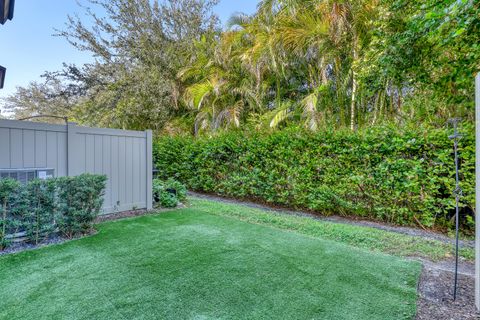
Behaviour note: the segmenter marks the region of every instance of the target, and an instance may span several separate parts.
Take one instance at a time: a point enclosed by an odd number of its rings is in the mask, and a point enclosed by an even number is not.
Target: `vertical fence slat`
[[[74,176],[83,173],[107,174],[108,179],[103,210],[103,214],[135,209],[151,209],[152,205],[151,189],[152,169],[152,131],[143,132],[113,129],[89,128],[78,126],[74,123],[69,123],[65,126],[22,121],[6,120],[1,119],[0,124],[0,147],[7,152],[0,153],[0,169],[51,168],[55,170],[55,176]]]
[[[46,144],[45,148],[46,154],[46,166],[49,168],[58,168],[58,143],[57,133],[55,132],[50,132],[46,131]],[[58,169],[54,172],[55,176],[59,175]]]
[[[57,155],[56,153],[57,159],[57,165],[56,167],[58,170],[57,176],[67,176],[68,174],[68,169],[67,171],[68,164],[69,158],[68,160],[67,139],[67,134],[64,132],[56,132],[57,144]]]
[[[22,144],[23,146],[23,162],[22,167],[27,168],[31,168],[35,167],[35,131],[33,130],[22,130],[23,132]]]
[[[35,158],[34,166],[37,167],[46,167],[47,165],[47,132],[45,131],[35,131],[35,153],[34,160]]]
[[[119,191],[119,160],[118,156],[119,152],[119,137],[115,136],[111,138],[111,173],[112,171],[111,178],[112,192],[112,196],[111,200],[113,209],[115,209],[118,204],[120,198]]]
[[[147,170],[146,151],[147,139],[145,138],[140,140],[140,164],[139,168],[140,182],[140,201],[148,201],[148,199],[146,199],[147,179]]]
[[[22,129],[11,129],[10,132],[10,162],[11,168],[22,168],[23,166],[23,136]]]
[[[106,184],[106,188],[104,200],[104,207],[109,208],[113,207],[111,199],[112,187],[112,183],[111,179],[112,175],[111,169],[112,167],[111,152],[111,137],[105,135],[102,137],[102,172],[100,173],[107,175],[109,178]]]
[[[10,141],[10,129],[8,128],[0,128],[0,150],[5,150],[5,152],[0,152],[0,168],[11,168],[10,157],[11,148]]]
[[[119,179],[118,183],[119,191],[119,198],[118,196],[119,205],[121,206],[125,205],[124,200],[125,202],[126,196],[126,186],[127,182],[126,177],[126,159],[124,155],[125,155],[126,149],[126,138],[124,137],[119,137],[118,155],[119,163],[119,171],[118,175]]]
[[[66,175],[69,176],[73,176],[75,171],[74,165],[75,157],[75,148],[79,146],[74,145],[75,138],[76,134],[76,123],[70,123],[70,121],[67,125],[67,136],[65,141],[66,145],[67,156],[66,163],[67,161],[66,170]]]

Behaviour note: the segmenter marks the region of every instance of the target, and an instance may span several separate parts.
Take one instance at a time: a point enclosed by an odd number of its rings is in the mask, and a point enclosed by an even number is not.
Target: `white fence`
[[[80,127],[73,123],[66,125],[55,125],[33,122],[28,122],[8,120],[0,120],[0,170],[25,169],[54,169],[54,176],[74,176],[83,173],[105,174],[108,178],[103,209],[103,214],[125,211],[135,209],[152,209],[152,131],[134,131]]]

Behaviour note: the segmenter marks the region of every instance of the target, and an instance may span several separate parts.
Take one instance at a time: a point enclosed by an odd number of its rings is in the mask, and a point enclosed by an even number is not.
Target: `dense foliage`
[[[45,73],[45,83],[32,83],[6,99],[3,106],[18,118],[41,114],[63,116],[83,124],[131,129],[154,129],[158,135],[185,136],[159,141],[157,162],[165,180],[172,174],[191,188],[242,197],[252,197],[272,203],[301,207],[326,213],[340,213],[432,228],[451,227],[452,207],[451,146],[442,129],[449,118],[462,116],[467,134],[463,141],[463,171],[466,194],[462,211],[466,225],[472,226],[473,196],[473,165],[474,75],[480,71],[480,2],[472,0],[419,1],[397,0],[261,0],[254,15],[234,14],[223,31],[219,26],[219,20],[213,12],[218,0],[86,0],[84,16],[69,16],[65,29],[57,33],[77,49],[90,52],[96,60],[83,66],[64,64],[63,70]],[[157,196],[162,205],[174,206],[173,194],[160,191],[164,186],[159,182]],[[201,139],[189,141],[196,134]]]
[[[384,126],[353,133],[348,130],[313,132],[292,128],[270,134],[235,132],[226,133],[213,138],[192,139],[183,137],[160,138],[154,147],[156,165],[160,170],[160,178],[174,177],[192,189],[235,197],[252,199],[272,204],[312,210],[324,214],[338,214],[372,219],[405,225],[413,225],[434,229],[446,229],[452,226],[454,200],[452,193],[455,187],[452,144],[445,129],[427,129],[414,127],[399,130],[393,126]],[[462,131],[465,135],[460,144],[462,186],[464,194],[462,201],[462,222],[467,229],[473,228],[474,182],[474,136],[472,127],[466,125]]]
[[[0,250],[7,246],[8,242],[6,237],[7,235],[7,231],[14,228],[13,226],[13,219],[7,219],[9,211],[9,206],[12,201],[13,203],[13,196],[14,192],[18,189],[20,185],[17,181],[10,179],[0,179],[0,200],[2,208],[2,216],[0,222],[1,231],[0,236]]]
[[[57,224],[61,233],[68,237],[72,237],[78,234],[89,232],[92,228],[93,222],[98,215],[103,204],[103,198],[106,186],[107,177],[103,175],[84,174],[74,177],[62,177],[57,179],[56,183],[58,191],[58,200],[56,205],[58,212]]]
[[[66,29],[57,32],[79,50],[91,52],[96,61],[82,66],[66,64],[63,70],[45,73],[46,84],[34,83],[8,98],[3,106],[19,117],[37,114],[53,114],[63,116],[84,124],[136,129],[148,128],[173,134],[207,132],[250,125],[255,128],[294,126],[300,124],[313,131],[347,127],[354,129],[373,126],[384,121],[394,122],[401,126],[417,122],[443,125],[448,117],[460,116],[473,121],[473,85],[475,72],[480,71],[480,3],[472,0],[421,1],[389,0],[262,0],[253,15],[236,14],[230,19],[227,29],[222,31],[213,10],[217,0],[88,0],[85,18],[69,17]]]
[[[34,180],[27,184],[25,190],[26,191],[23,196],[27,204],[23,209],[24,227],[27,233],[27,236],[32,243],[37,244],[44,238],[53,233],[56,227],[56,210],[55,205],[56,199],[56,189],[55,180],[48,179],[50,180]]]
[[[95,58],[94,62],[81,65],[65,63],[62,70],[45,72],[45,84],[33,83],[25,88],[19,88],[17,93],[6,99],[4,108],[13,112],[17,118],[37,114],[49,114],[67,116],[74,121],[89,125],[134,129],[158,129],[163,127],[167,120],[181,112],[182,106],[178,102],[179,86],[176,75],[179,69],[187,64],[188,52],[192,52],[194,40],[204,33],[217,32],[217,18],[211,12],[212,6],[216,4],[216,0],[172,0],[166,1],[134,0],[86,0],[81,2],[83,14],[68,16],[65,30],[57,30],[57,36],[64,37],[66,41],[80,51],[89,51]]]
[[[162,207],[167,208],[173,208],[177,206],[181,202],[185,201],[187,196],[187,191],[186,186],[174,179],[170,178],[164,181],[159,179],[154,179],[152,189],[154,202]]]
[[[13,234],[25,234],[29,242],[37,244],[58,232],[64,236],[69,237],[88,232],[92,229],[94,219],[99,214],[103,201],[106,177],[101,175],[83,174],[79,176],[42,180],[34,180],[25,185],[11,179],[0,179],[0,199],[2,203],[2,215],[0,219],[0,249],[5,248],[9,243]]]

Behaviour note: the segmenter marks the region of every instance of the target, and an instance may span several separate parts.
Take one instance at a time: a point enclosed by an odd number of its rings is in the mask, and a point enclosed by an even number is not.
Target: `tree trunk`
[[[375,99],[374,108],[373,112],[374,112],[373,116],[372,125],[375,125],[377,118],[377,117],[379,110],[380,97],[380,93],[378,92],[376,95]]]
[[[357,81],[357,77],[355,69],[355,64],[358,59],[358,38],[355,34],[354,37],[353,51],[352,72],[352,95],[351,99],[350,116],[351,114],[350,121],[350,127],[353,132],[355,129],[356,107],[356,102],[357,88],[358,86]]]
[[[276,76],[276,108],[279,108],[281,104],[281,84],[279,78],[279,76]]]

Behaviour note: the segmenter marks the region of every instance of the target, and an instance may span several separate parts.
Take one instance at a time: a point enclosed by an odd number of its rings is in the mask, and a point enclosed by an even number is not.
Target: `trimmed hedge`
[[[29,242],[37,244],[46,239],[58,231],[65,237],[71,237],[88,232],[92,229],[94,221],[101,209],[106,182],[106,176],[101,175],[83,174],[75,177],[64,177],[53,179],[41,180],[37,179],[23,185],[12,179],[0,179],[0,199],[1,205],[0,228],[0,250],[8,246],[10,241],[9,235],[24,232]]]
[[[101,209],[103,204],[107,178],[105,175],[84,174],[72,177],[61,177],[55,180],[58,192],[58,200],[56,206],[58,214],[57,222],[60,232],[65,236],[70,238],[78,234],[88,233],[93,227],[93,222],[98,215]]]
[[[270,133],[229,132],[213,137],[192,138],[188,137],[163,137],[155,140],[154,155],[160,179],[172,177],[186,184],[190,189],[234,197],[251,199],[272,204],[311,210],[327,215],[336,214],[372,219],[403,225],[412,225],[435,229],[447,229],[452,227],[454,211],[454,169],[453,144],[446,129],[424,128],[396,128],[392,126],[381,126],[355,133],[346,130],[312,133],[296,128],[290,128]],[[463,193],[461,214],[465,229],[473,230],[474,180],[474,130],[472,124],[466,124],[463,129],[464,136],[460,143],[461,176]]]

